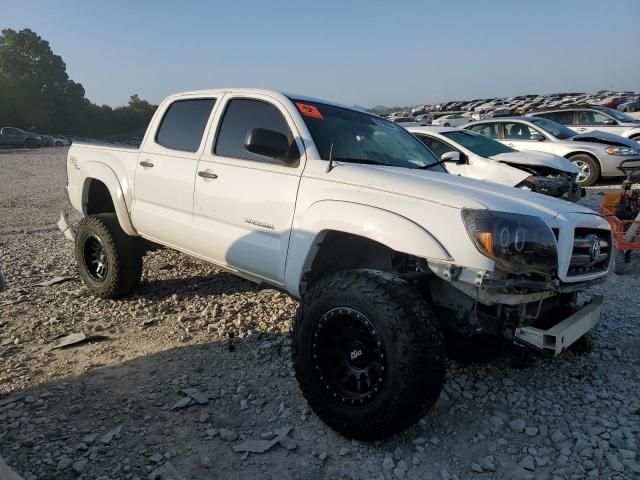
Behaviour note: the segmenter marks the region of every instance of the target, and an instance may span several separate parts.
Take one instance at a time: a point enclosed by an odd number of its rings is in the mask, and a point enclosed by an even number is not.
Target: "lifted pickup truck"
[[[315,412],[330,426],[349,437],[374,440],[401,430],[426,414],[438,397],[445,378],[445,338],[472,340],[492,335],[556,355],[583,336],[599,320],[599,298],[579,306],[577,293],[607,276],[611,261],[611,233],[607,221],[589,209],[547,196],[448,174],[433,153],[402,127],[374,115],[324,101],[261,90],[233,89],[191,92],[170,96],[158,107],[139,149],[73,143],[68,154],[68,195],[72,206],[85,217],[73,228],[62,215],[60,227],[74,242],[81,278],[96,295],[112,299],[128,293],[140,283],[145,239],[211,262],[248,279],[281,288],[301,300],[292,333],[293,363],[302,392]]]

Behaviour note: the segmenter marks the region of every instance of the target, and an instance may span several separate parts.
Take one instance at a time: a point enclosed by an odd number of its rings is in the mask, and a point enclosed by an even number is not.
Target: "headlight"
[[[537,217],[520,214],[483,210],[463,209],[462,215],[465,226],[477,249],[484,255],[494,260],[502,270],[513,273],[526,273],[535,272],[548,274],[557,268],[557,245],[555,236],[546,223]]]
[[[627,156],[636,155],[640,154],[640,150],[629,147],[617,146],[610,146],[604,150],[611,155],[616,155]]]
[[[534,176],[529,176],[519,183],[516,187],[527,191],[531,191],[535,192],[538,191],[539,187],[539,183]]]

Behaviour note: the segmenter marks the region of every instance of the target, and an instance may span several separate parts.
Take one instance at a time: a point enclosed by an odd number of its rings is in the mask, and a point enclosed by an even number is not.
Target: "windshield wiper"
[[[358,158],[344,157],[332,157],[333,161],[338,161],[346,163],[358,163],[371,165],[388,166],[393,166],[392,164],[384,163],[369,159]]]
[[[441,160],[434,163],[421,166],[417,167],[413,167],[420,170],[424,170],[428,169],[432,167],[441,165],[447,162],[448,161],[445,161]]]

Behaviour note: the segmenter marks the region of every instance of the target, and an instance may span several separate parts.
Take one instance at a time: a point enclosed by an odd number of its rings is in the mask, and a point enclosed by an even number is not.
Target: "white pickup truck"
[[[221,266],[245,278],[281,289],[302,300],[292,334],[294,368],[303,393],[315,412],[330,426],[351,438],[377,439],[401,430],[424,415],[438,398],[445,376],[445,342],[468,341],[473,352],[482,337],[495,336],[554,355],[584,336],[600,317],[600,297],[579,305],[577,294],[608,275],[611,261],[611,235],[608,223],[591,210],[546,196],[448,174],[434,154],[403,128],[378,116],[324,101],[262,90],[232,89],[191,92],[170,96],[158,107],[139,149],[74,143],[68,152],[68,195],[71,205],[85,216],[78,225],[71,227],[63,214],[59,227],[73,240],[81,278],[96,295],[111,298],[125,295],[140,283],[145,239]]]

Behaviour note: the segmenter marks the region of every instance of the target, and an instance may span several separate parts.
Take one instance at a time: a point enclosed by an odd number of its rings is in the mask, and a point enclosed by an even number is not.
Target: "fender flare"
[[[131,221],[124,190],[121,185],[116,174],[110,167],[103,163],[90,161],[85,163],[81,167],[81,175],[82,195],[81,199],[82,203],[82,213],[86,215],[86,207],[88,199],[89,185],[92,180],[97,180],[105,184],[110,194],[119,223],[124,232],[132,236],[139,236]]]
[[[347,233],[370,239],[386,246],[393,250],[423,258],[427,258],[450,262],[453,258],[442,244],[430,232],[411,220],[395,213],[381,208],[351,202],[335,200],[325,200],[314,203],[303,215],[300,222],[294,223],[289,246],[285,271],[285,283],[287,290],[300,298],[300,287],[304,273],[310,266],[326,233],[332,231]]]

